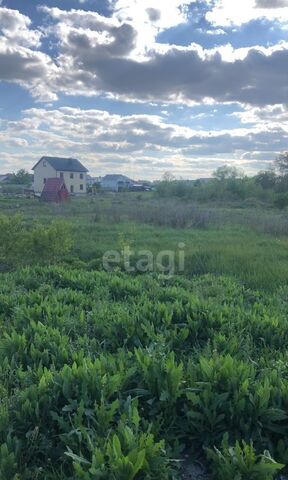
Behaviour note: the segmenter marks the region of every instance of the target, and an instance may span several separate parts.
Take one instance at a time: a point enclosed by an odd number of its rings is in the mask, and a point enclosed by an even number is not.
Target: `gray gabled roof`
[[[113,181],[117,182],[122,181],[128,182],[127,181],[131,182],[133,181],[126,176],[121,174],[108,174],[102,178],[102,182],[105,181]]]
[[[81,172],[88,172],[88,170],[81,164],[79,160],[71,158],[52,157],[48,156],[43,156],[37,163],[33,168],[33,170],[35,169],[40,162],[44,160],[48,162],[56,171],[60,171]]]

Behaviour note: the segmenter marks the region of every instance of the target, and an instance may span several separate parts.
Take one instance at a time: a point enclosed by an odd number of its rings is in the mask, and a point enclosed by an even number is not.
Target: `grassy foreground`
[[[33,267],[0,276],[0,322],[2,334],[0,344],[1,399],[0,420],[0,479],[83,479],[87,480],[178,479],[185,478],[182,467],[184,457],[192,462],[204,456],[215,480],[268,480],[283,467],[275,462],[287,463],[288,401],[287,351],[288,343],[287,301],[288,289],[284,288],[273,294],[262,294],[251,291],[224,277],[201,276],[191,281],[182,277],[166,278],[154,276],[140,276],[133,278],[121,273],[87,272],[58,267]]]

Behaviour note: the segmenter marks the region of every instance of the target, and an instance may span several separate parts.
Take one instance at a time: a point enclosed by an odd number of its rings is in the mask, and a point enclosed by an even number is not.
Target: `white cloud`
[[[216,0],[211,10],[206,15],[207,20],[213,25],[222,27],[233,26],[240,26],[253,20],[264,18],[273,21],[279,21],[284,23],[288,22],[288,4],[286,0],[241,0],[241,2],[238,0]]]
[[[39,30],[31,28],[31,20],[26,16],[15,10],[0,7],[0,80],[15,82],[30,90],[33,96],[45,101],[55,100],[57,96],[50,84],[52,81],[52,77],[56,75],[58,69],[49,56],[40,50],[42,34]]]
[[[202,102],[238,102],[259,105],[284,103],[287,99],[288,89],[286,79],[288,75],[288,42],[283,42],[267,47],[259,46],[235,49],[229,44],[215,48],[206,50],[199,45],[192,43],[189,47],[159,44],[154,41],[156,32],[185,20],[186,13],[180,10],[185,6],[186,2],[175,0],[168,4],[159,1],[155,10],[150,0],[135,0],[131,1],[117,0],[114,5],[115,9],[111,19],[95,12],[76,10],[65,11],[58,8],[41,7],[41,9],[52,18],[52,22],[45,32],[56,37],[58,53],[53,55],[53,59],[39,49],[39,32],[32,30],[30,20],[15,10],[15,23],[7,9],[0,8],[0,13],[5,10],[6,20],[0,39],[0,79],[19,83],[28,89],[35,98],[50,102],[57,99],[59,93],[90,96],[103,95],[131,102],[180,103],[191,105]],[[146,48],[139,52],[139,37],[141,18],[144,30],[150,25],[154,34],[142,43]],[[9,39],[16,28],[15,24],[20,25],[13,41]]]
[[[264,125],[268,127],[273,125],[273,128],[277,127],[282,129],[288,132],[288,104],[277,104],[275,105],[271,105],[259,108],[260,107],[256,107],[246,106],[242,112],[239,112],[232,114],[236,117],[240,119],[243,124],[251,124],[259,126]]]
[[[114,12],[113,17],[124,23],[128,23],[133,26],[137,33],[137,42],[136,49],[133,53],[138,56],[145,55],[145,52],[154,46],[157,35],[164,30],[177,26],[187,21],[188,5],[195,2],[197,0],[158,0],[156,3],[155,0],[117,0],[112,2]]]
[[[200,45],[192,44],[187,47],[159,44],[154,42],[156,30],[184,20],[186,15],[178,9],[185,4],[177,0],[168,5],[158,1],[159,13],[152,9],[150,0],[141,1],[141,8],[137,9],[140,0],[128,1],[116,0],[112,18],[107,18],[96,13],[78,10],[64,11],[58,8],[43,7],[44,11],[52,17],[55,22],[53,30],[58,39],[59,53],[57,61],[60,72],[54,83],[54,93],[61,92],[72,94],[95,95],[103,94],[126,101],[189,103],[213,101],[224,102],[242,102],[258,104],[282,103],[287,96],[287,84],[285,79],[288,51],[288,43],[284,42],[268,47],[259,46],[235,49],[229,44],[209,50],[203,49]],[[154,33],[149,40],[143,40],[143,50],[139,50],[139,26],[142,21],[144,31],[149,24]],[[154,28],[153,22],[161,25]]]
[[[273,159],[279,151],[283,150],[288,140],[288,127],[286,130],[277,126],[261,125],[232,129],[225,129],[218,131],[198,130],[172,123],[168,119],[158,115],[129,115],[123,116],[95,109],[86,110],[64,107],[57,109],[32,108],[23,112],[23,119],[16,121],[3,121],[1,140],[3,144],[3,152],[7,154],[14,138],[22,148],[18,158],[30,156],[31,163],[44,154],[80,157],[96,175],[119,170],[126,172],[133,166],[135,172],[142,172],[142,176],[151,177],[160,176],[170,163],[171,170],[189,177],[198,176],[201,166],[210,172],[216,167],[212,160],[221,162],[232,161],[239,166],[244,166],[249,154],[252,160],[255,152],[259,152],[254,164],[249,166],[249,171],[257,171],[260,162],[266,161],[268,154]]]
[[[9,39],[0,36],[0,80],[15,82],[29,89],[32,95],[44,101],[56,100],[57,96],[49,86],[49,84],[57,73],[57,67],[52,61],[49,56],[39,51],[35,51],[18,45],[10,44]]]
[[[288,108],[286,104],[288,96],[288,41],[265,47],[259,44],[253,47],[236,49],[229,44],[207,50],[196,44],[184,46],[157,43],[157,35],[165,30],[187,22],[190,0],[110,0],[111,17],[106,17],[95,12],[74,9],[66,11],[59,8],[41,7],[41,11],[49,17],[45,27],[35,27],[29,18],[18,11],[0,7],[0,80],[15,82],[26,88],[38,101],[53,102],[60,94],[94,96],[101,95],[131,102],[142,102],[159,107],[160,115],[117,115],[96,109],[84,110],[77,108],[35,108],[25,111],[19,121],[4,121],[0,132],[1,154],[8,171],[11,164],[27,167],[44,154],[80,156],[95,174],[102,174],[115,169],[130,174],[131,165],[136,176],[160,176],[167,168],[187,177],[206,175],[224,162],[247,166],[251,173],[288,146]],[[220,27],[237,26],[259,17],[288,22],[288,0],[243,0],[240,4],[234,0],[202,0],[211,5],[207,17],[213,27],[205,33],[221,35],[226,33]],[[193,129],[170,121],[168,103],[175,103],[192,106],[196,104],[234,103],[243,104],[243,111],[234,115],[243,123],[242,128],[217,130]],[[50,55],[41,50],[43,37],[48,36],[53,48]],[[190,113],[201,122],[207,120],[205,112],[194,114],[193,108]]]
[[[29,143],[26,139],[20,137],[12,136],[10,135],[9,131],[5,132],[1,132],[0,130],[0,144],[2,143],[9,147],[17,147],[21,148],[24,147],[28,147]]]
[[[30,19],[26,16],[20,13],[19,11],[2,7],[0,10],[0,34],[9,40],[9,45],[20,45],[28,47],[39,47],[41,43],[40,41],[43,34],[38,30],[34,30],[30,28],[32,23]]]

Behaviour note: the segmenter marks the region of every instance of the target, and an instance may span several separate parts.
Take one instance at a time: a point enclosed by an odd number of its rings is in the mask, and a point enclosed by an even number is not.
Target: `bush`
[[[278,208],[283,209],[288,206],[288,193],[282,193],[277,196],[274,202],[275,206]]]
[[[47,225],[42,225],[34,222],[31,226],[25,222],[23,218],[19,215],[9,217],[1,214],[0,219],[0,270],[11,269],[19,265],[25,265],[33,263],[45,264],[54,263],[63,258],[70,250],[72,246],[72,240],[69,226],[62,221],[54,221]]]
[[[217,449],[211,450],[207,449],[208,458],[209,458],[212,464],[212,469],[214,478],[224,480],[272,480],[277,472],[285,467],[284,466],[275,462],[268,451],[265,451],[264,454],[258,455],[255,451],[252,443],[248,444],[243,441],[242,444],[237,441],[234,447],[229,447],[226,435],[222,443],[222,449],[221,451]]]

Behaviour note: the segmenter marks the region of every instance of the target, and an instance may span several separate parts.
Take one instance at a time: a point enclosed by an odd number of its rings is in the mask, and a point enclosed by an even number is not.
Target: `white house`
[[[123,175],[119,174],[109,174],[105,176],[104,176],[101,181],[101,186],[103,190],[112,191],[113,191],[117,192],[122,190],[129,189],[135,182],[127,177]]]
[[[87,190],[86,178],[88,170],[76,159],[44,156],[37,163],[33,168],[34,172],[34,192],[38,194],[42,193],[46,181],[51,178],[62,178],[69,192],[76,195],[85,194]]]

